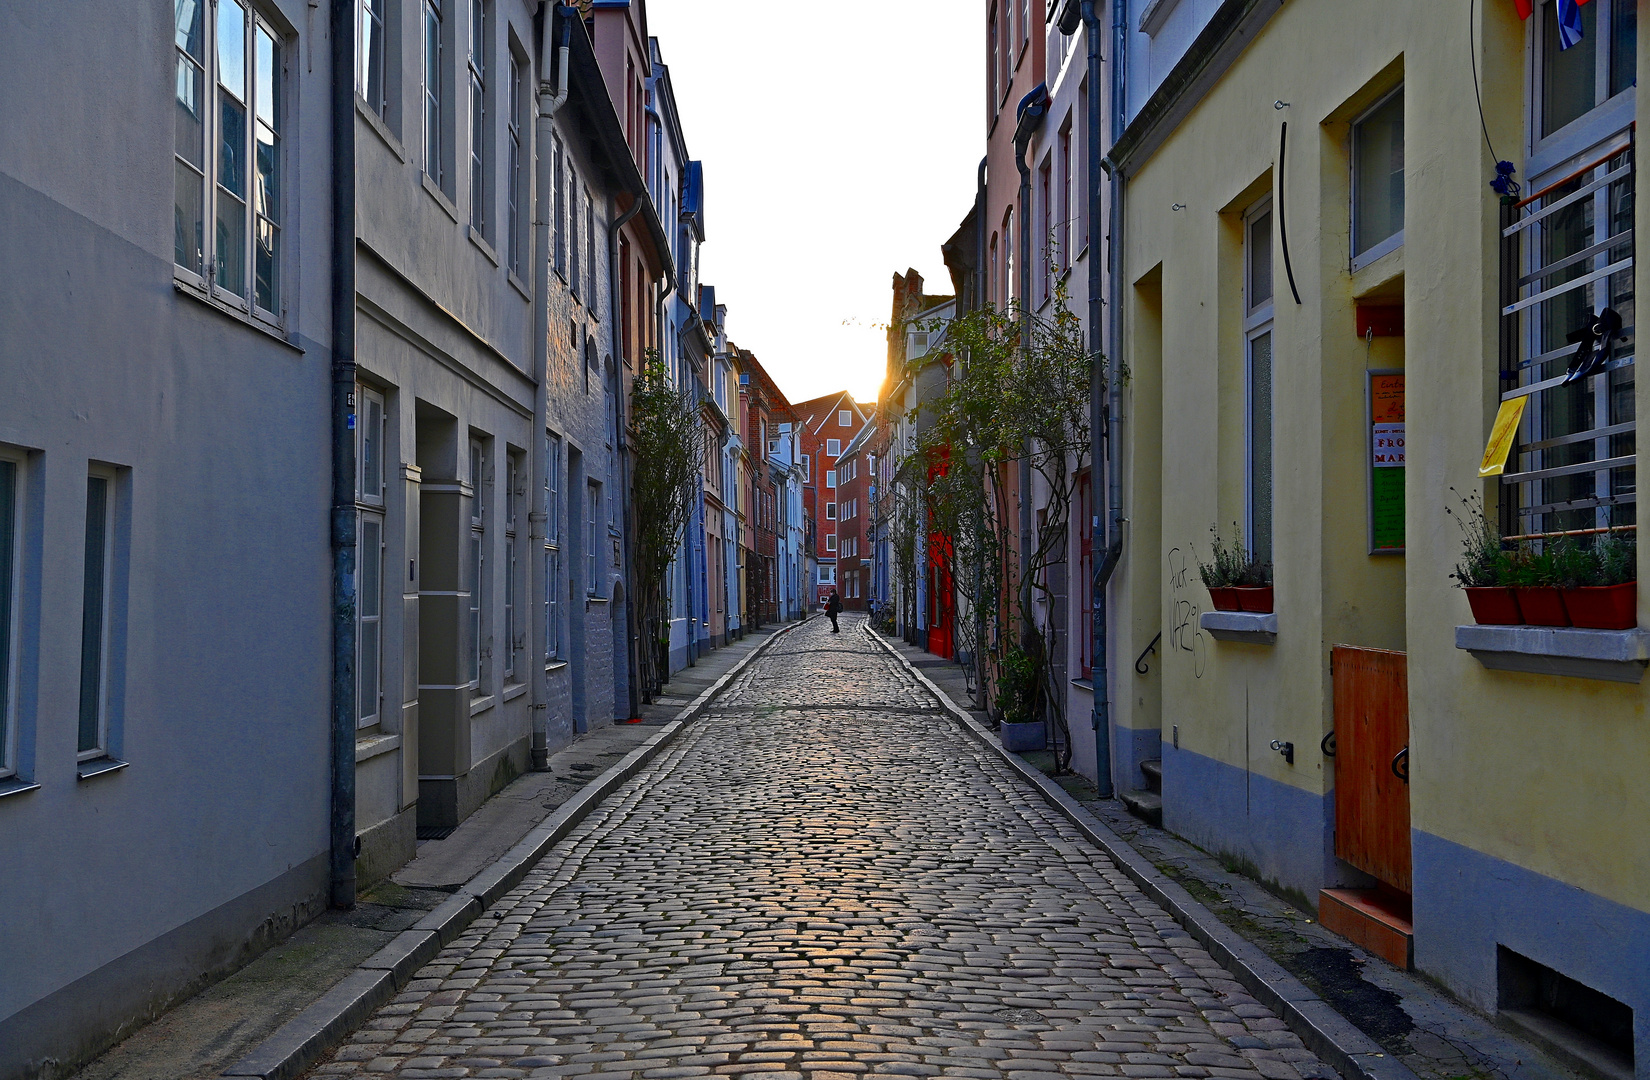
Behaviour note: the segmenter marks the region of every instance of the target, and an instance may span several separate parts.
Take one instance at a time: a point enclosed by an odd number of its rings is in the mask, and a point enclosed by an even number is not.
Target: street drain
[[[993,1014],[996,1018],[1012,1024],[1036,1023],[1043,1022],[1047,1019],[1039,1012],[1034,1010],[1021,1008],[1010,1008],[1001,1010]]]

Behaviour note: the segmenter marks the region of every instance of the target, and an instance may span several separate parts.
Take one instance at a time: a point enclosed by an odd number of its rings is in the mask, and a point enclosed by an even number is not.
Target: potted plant
[[[1451,575],[1466,594],[1476,622],[1482,625],[1517,625],[1524,621],[1512,582],[1512,559],[1495,524],[1486,516],[1480,496],[1462,497],[1457,493],[1461,506],[1460,512],[1446,505],[1445,512],[1455,517],[1463,535],[1463,553]]]
[[[1590,552],[1581,552],[1581,570],[1561,596],[1571,624],[1580,628],[1617,630],[1632,629],[1637,625],[1636,608],[1636,539],[1608,531],[1598,538]]]
[[[1037,660],[1032,654],[1018,647],[1012,647],[1004,658],[997,680],[997,703],[1001,718],[999,735],[1003,748],[1011,753],[1044,749],[1046,740],[1044,725],[1038,711],[1039,692],[1041,683]]]
[[[1574,567],[1573,556],[1578,550],[1569,537],[1559,536],[1544,540],[1538,550],[1525,546],[1518,549],[1511,555],[1511,582],[1517,594],[1518,606],[1525,624],[1552,627],[1566,627],[1571,624],[1563,604],[1561,589],[1566,583],[1566,567]]]
[[[1242,542],[1241,529],[1234,523],[1233,538],[1229,541],[1222,539],[1217,526],[1211,526],[1212,561],[1208,563],[1198,560],[1200,576],[1209,591],[1214,608],[1219,611],[1243,611],[1266,613],[1273,611],[1273,593],[1270,564],[1257,563]]]

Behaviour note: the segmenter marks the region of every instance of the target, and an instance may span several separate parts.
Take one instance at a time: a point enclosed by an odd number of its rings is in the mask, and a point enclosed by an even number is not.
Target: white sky
[[[892,274],[915,267],[930,293],[952,292],[940,251],[972,204],[978,162],[984,153],[984,21],[978,0],[884,0],[862,5],[831,5],[790,0],[651,0],[647,19],[671,73],[689,154],[704,163],[707,239],[702,251],[702,279],[728,308],[729,337],[756,355],[792,402],[847,388],[858,400],[874,399],[884,375]]]

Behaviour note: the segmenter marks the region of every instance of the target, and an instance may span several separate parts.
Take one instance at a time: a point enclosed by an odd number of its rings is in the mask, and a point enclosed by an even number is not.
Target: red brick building
[[[839,532],[838,519],[837,463],[843,452],[870,420],[870,412],[856,403],[846,390],[795,404],[791,409],[802,427],[801,440],[806,482],[805,499],[816,524],[816,548],[819,570],[814,592],[821,603],[837,585]]]
[[[846,610],[868,611],[868,602],[873,593],[873,576],[872,563],[874,552],[870,492],[875,479],[875,451],[877,426],[874,421],[863,426],[859,434],[845,446],[836,461],[837,587]]]

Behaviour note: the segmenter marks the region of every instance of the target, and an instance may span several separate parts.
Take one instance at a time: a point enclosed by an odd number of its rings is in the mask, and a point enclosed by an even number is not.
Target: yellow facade
[[[1489,669],[1456,644],[1456,627],[1474,620],[1449,576],[1462,549],[1451,489],[1496,503],[1501,485],[1476,473],[1500,396],[1500,212],[1473,79],[1476,58],[1484,122],[1499,154],[1525,170],[1531,43],[1511,0],[1480,0],[1471,26],[1466,5],[1295,0],[1282,6],[1181,118],[1130,156],[1129,136],[1113,153],[1126,178],[1120,265],[1125,358],[1133,374],[1126,394],[1125,503],[1130,533],[1114,594],[1125,663],[1161,632],[1160,660],[1146,677],[1121,669],[1115,717],[1120,742],[1161,733],[1166,827],[1249,865],[1258,876],[1315,903],[1320,887],[1368,882],[1334,855],[1334,762],[1319,749],[1335,722],[1329,650],[1342,644],[1407,653],[1416,963],[1482,1006],[1494,1007],[1496,945],[1535,959],[1637,1008],[1641,1063],[1650,1027],[1650,730],[1647,685]],[[1272,402],[1276,643],[1215,639],[1199,622],[1211,605],[1196,564],[1210,557],[1210,525],[1244,521],[1248,494],[1244,213],[1269,196],[1273,212]],[[1396,249],[1353,271],[1351,122],[1402,85],[1404,238]],[[1402,370],[1407,380],[1404,554],[1369,555],[1368,370]],[[1354,307],[1378,300],[1403,305],[1403,336],[1359,337]],[[1280,206],[1299,304],[1291,293],[1278,224]],[[1558,927],[1573,918],[1594,929],[1573,934],[1565,955]],[[1273,739],[1294,744],[1294,764],[1269,747]],[[1280,132],[1287,122],[1287,153],[1279,170]],[[1636,387],[1637,412],[1645,413],[1647,388]],[[1624,949],[1608,926],[1637,939]],[[1642,591],[1639,623],[1650,625]]]

